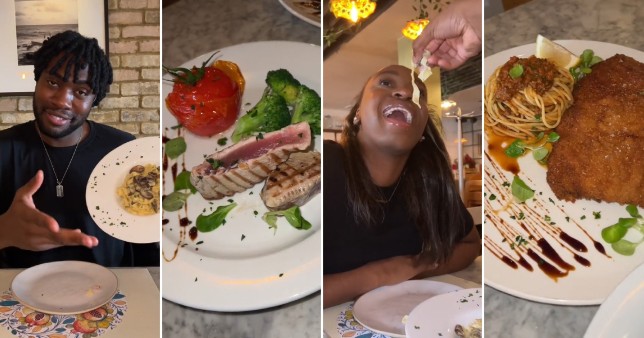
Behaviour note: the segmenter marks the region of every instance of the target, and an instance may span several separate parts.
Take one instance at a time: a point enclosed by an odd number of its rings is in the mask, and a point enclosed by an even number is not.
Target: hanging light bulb
[[[351,21],[355,23],[361,19],[365,19],[375,11],[376,3],[369,0],[330,0],[330,9],[333,14],[338,18],[344,18]]]
[[[422,32],[424,28],[428,25],[429,21],[428,19],[417,19],[408,21],[406,25],[402,30],[403,35],[412,41],[416,39]]]
[[[351,2],[350,17],[351,21],[355,23],[357,22],[359,17],[358,15],[358,11],[354,0]]]

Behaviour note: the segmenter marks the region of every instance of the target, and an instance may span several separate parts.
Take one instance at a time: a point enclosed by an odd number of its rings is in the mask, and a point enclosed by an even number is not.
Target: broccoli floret
[[[281,129],[290,124],[291,117],[288,106],[283,98],[279,95],[273,92],[267,88],[264,92],[262,97],[256,105],[237,121],[236,127],[231,137],[234,143],[255,133],[262,133],[269,132]]]
[[[287,105],[292,106],[296,100],[299,90],[300,82],[294,78],[288,70],[284,69],[278,69],[267,72],[266,82],[268,86],[273,92],[277,93],[285,99]]]
[[[302,122],[308,122],[314,134],[319,135],[321,127],[321,101],[319,95],[313,90],[304,85],[300,85],[298,95],[294,103],[293,111],[291,120],[291,124]]]

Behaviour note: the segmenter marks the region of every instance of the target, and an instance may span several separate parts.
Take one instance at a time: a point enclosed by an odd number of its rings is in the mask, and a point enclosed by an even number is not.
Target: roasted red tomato
[[[224,131],[234,124],[240,110],[241,100],[243,91],[237,78],[233,79],[228,75],[228,70],[223,71],[213,66],[203,68],[204,72],[202,77],[193,85],[179,81],[175,81],[172,92],[166,97],[166,103],[169,110],[185,128],[196,135],[205,136],[210,136]],[[193,68],[193,74],[199,72],[199,68]]]

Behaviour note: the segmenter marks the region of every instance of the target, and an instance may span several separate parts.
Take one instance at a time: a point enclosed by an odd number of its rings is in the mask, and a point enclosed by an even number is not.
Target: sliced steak
[[[309,151],[307,152],[296,152],[291,154],[286,162],[281,163],[268,177],[261,193],[261,197],[267,207],[271,210],[283,210],[295,205],[300,206],[304,204],[320,191],[321,172],[320,157],[320,153],[315,151]]]
[[[191,172],[191,182],[205,199],[218,199],[241,192],[264,180],[278,165],[286,160],[292,152],[305,150],[311,146],[311,135],[308,123],[303,122],[298,124],[288,126],[278,131],[267,133],[261,137],[249,138],[220,151],[207,157],[203,163],[194,167]]]

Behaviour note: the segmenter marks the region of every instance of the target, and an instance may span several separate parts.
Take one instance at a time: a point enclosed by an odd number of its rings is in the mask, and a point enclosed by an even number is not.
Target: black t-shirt
[[[422,248],[422,241],[415,224],[406,211],[405,203],[400,194],[395,191],[395,186],[382,188],[383,196],[389,197],[393,193],[392,200],[385,206],[385,218],[381,225],[372,227],[356,224],[348,200],[346,174],[344,164],[344,150],[338,143],[331,141],[325,141],[323,146],[324,156],[323,164],[324,168],[323,192],[324,196],[324,221],[323,230],[324,274],[330,274],[348,271],[359,267],[369,262],[401,255],[414,255],[420,253]],[[468,222],[464,236],[471,231],[473,220],[464,206],[462,210]]]
[[[134,139],[133,135],[109,126],[89,121],[90,129],[88,137],[80,143],[62,183],[64,187],[64,196],[60,198],[56,196],[56,181],[52,168],[36,130],[34,120],[0,131],[0,214],[6,212],[10,206],[16,191],[26,183],[41,169],[44,173],[44,182],[33,197],[37,209],[53,217],[64,228],[81,229],[83,233],[97,237],[100,245],[92,249],[81,246],[66,246],[39,252],[29,251],[11,247],[0,250],[0,266],[9,267],[28,267],[46,262],[66,260],[80,260],[98,263],[104,266],[121,266],[124,257],[125,247],[124,242],[107,235],[93,221],[88,211],[85,198],[86,186],[92,171],[99,161],[112,150],[125,143]],[[59,179],[62,178],[76,145],[68,147],[47,147],[50,156]]]

